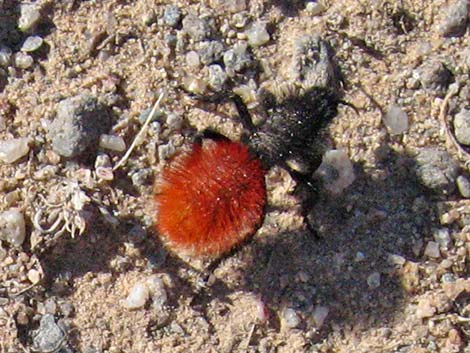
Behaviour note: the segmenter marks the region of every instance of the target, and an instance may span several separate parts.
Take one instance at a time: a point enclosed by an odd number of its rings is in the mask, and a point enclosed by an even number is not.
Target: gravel
[[[435,60],[428,60],[421,65],[415,72],[414,75],[425,89],[434,92],[442,94],[447,88],[452,81],[452,74],[442,62]]]
[[[28,52],[32,52],[37,50],[42,46],[43,42],[43,38],[39,36],[28,36],[22,45],[21,50],[21,51]]]
[[[305,87],[312,87],[316,86],[323,87],[332,87],[334,88],[338,86],[338,81],[335,66],[332,60],[332,53],[329,43],[325,41],[319,36],[315,34],[313,35],[304,35],[295,40],[291,66],[291,79],[295,82],[299,82]]]
[[[57,350],[64,344],[65,340],[65,333],[56,323],[53,315],[47,314],[42,316],[39,329],[33,333],[33,349],[40,352],[47,353],[53,352]]]
[[[433,241],[429,241],[426,245],[424,252],[424,255],[433,258],[439,258],[440,256],[440,254],[439,243]]]
[[[470,145],[470,109],[463,109],[455,115],[453,123],[455,135],[456,139],[462,144],[466,145]]]
[[[34,29],[34,28],[38,23],[41,18],[40,9],[36,4],[22,3],[20,6],[20,16],[18,20],[18,28],[23,32],[28,32]]]
[[[470,198],[470,181],[466,176],[460,175],[457,179],[456,181],[457,187],[461,195],[466,198]]]
[[[24,217],[22,213],[18,208],[12,208],[0,213],[0,240],[3,240],[12,245],[17,247],[22,245],[25,239],[26,235],[26,229]]]
[[[392,105],[387,112],[383,117],[383,121],[388,130],[391,135],[396,135],[401,134],[407,131],[409,126],[408,115],[403,111],[402,107],[396,105]]]
[[[200,59],[201,63],[205,65],[211,64],[222,59],[223,51],[224,51],[224,47],[222,43],[218,41],[204,41],[197,44],[198,52]]]
[[[139,309],[143,307],[147,302],[149,298],[150,292],[149,294],[149,289],[146,283],[139,282],[132,287],[126,299],[121,303],[124,307],[130,310]]]
[[[316,327],[319,328],[323,325],[329,313],[329,308],[325,306],[319,306],[321,305],[317,306],[316,306],[313,312],[312,316]]]
[[[9,47],[2,45],[0,45],[0,66],[6,67],[6,66],[10,65],[12,56],[12,51]]]
[[[173,5],[168,5],[167,7],[166,5],[164,12],[163,17],[165,24],[166,24],[171,27],[176,27],[180,23],[182,14],[180,9],[177,6]]]
[[[58,154],[65,157],[75,157],[79,155],[89,148],[98,146],[100,135],[109,131],[111,122],[109,114],[106,108],[97,102],[96,98],[88,94],[82,94],[61,101],[58,106],[56,117],[49,127],[49,137],[52,141],[52,149]]]
[[[248,40],[248,44],[252,46],[253,47],[258,47],[263,45],[269,42],[270,38],[270,36],[266,28],[266,23],[262,22],[257,22],[253,24],[252,24],[249,29],[245,32],[246,35]]]
[[[342,150],[328,150],[324,155],[321,164],[315,173],[322,178],[324,188],[333,194],[338,195],[342,193],[344,189],[351,185],[355,181],[355,176],[353,166],[346,151]]]
[[[440,29],[443,36],[448,37],[459,37],[464,35],[469,24],[470,12],[470,3],[466,0],[457,0],[452,3],[449,6],[445,11],[446,12],[445,16],[440,24]]]
[[[225,52],[223,56],[223,60],[227,74],[230,76],[233,76],[235,72],[241,72],[252,64],[252,59],[251,55],[247,52],[247,43],[242,42],[236,44],[230,49]]]
[[[218,91],[222,90],[228,78],[228,76],[224,70],[220,65],[216,64],[208,66],[208,78],[207,80],[209,85],[214,91]]]
[[[299,326],[301,322],[301,319],[294,309],[290,308],[285,308],[282,312],[282,322],[284,326],[291,329]]]
[[[201,41],[205,39],[210,37],[211,33],[211,28],[207,18],[201,18],[193,14],[189,14],[184,17],[182,23],[183,29],[191,38],[195,42]]]
[[[22,69],[26,69],[30,68],[33,64],[34,60],[31,56],[27,54],[22,52],[19,52],[14,54],[14,63],[16,67]]]
[[[13,163],[17,161],[28,154],[30,149],[29,148],[29,138],[15,138],[17,139],[12,139],[0,142],[0,160],[5,163]]]
[[[423,148],[419,150],[415,160],[416,162],[416,173],[422,184],[436,193],[441,194],[451,194],[455,189],[455,185],[459,170],[459,165],[448,152],[439,148],[430,147],[428,148]]]

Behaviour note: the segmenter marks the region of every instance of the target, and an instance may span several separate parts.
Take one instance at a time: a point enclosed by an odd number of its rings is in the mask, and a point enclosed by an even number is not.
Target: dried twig
[[[120,167],[126,162],[135,147],[140,140],[147,127],[154,117],[161,101],[165,93],[166,92],[162,92],[158,98],[147,118],[129,148],[126,152],[125,154],[113,168],[113,171],[117,170]]]

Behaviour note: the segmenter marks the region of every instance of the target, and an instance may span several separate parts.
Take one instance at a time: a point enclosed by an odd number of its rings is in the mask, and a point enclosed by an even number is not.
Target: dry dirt
[[[260,74],[237,75],[235,84],[288,82],[294,41],[304,34],[318,34],[331,42],[344,77],[345,101],[355,104],[358,113],[344,105],[329,129],[325,144],[346,150],[355,168],[356,180],[338,197],[322,192],[313,212],[322,239],[315,240],[304,229],[298,201],[291,193],[295,184],[284,170],[275,168],[268,174],[269,202],[265,223],[249,243],[222,261],[205,284],[195,262],[186,263],[165,250],[152,227],[152,180],[159,175],[158,146],[173,138],[176,146],[181,135],[172,136],[162,123],[160,134],[154,126],[111,181],[95,180],[93,162],[83,159],[69,161],[54,154],[46,131],[60,100],[87,91],[99,97],[112,106],[114,133],[124,137],[128,147],[141,126],[138,116],[152,105],[162,90],[166,90],[162,110],[177,113],[199,129],[211,126],[236,139],[240,129],[228,104],[223,115],[201,109],[178,88],[188,76],[202,76],[201,68],[188,67],[185,54],[192,47],[170,50],[164,35],[179,31],[160,23],[167,1],[38,1],[42,9],[41,24],[34,30],[46,40],[29,69],[11,69],[0,83],[0,113],[8,126],[0,132],[1,140],[29,135],[31,153],[16,163],[0,165],[0,208],[20,207],[27,221],[27,238],[21,249],[2,244],[8,254],[0,263],[0,352],[32,351],[33,331],[38,328],[41,315],[50,311],[66,328],[67,335],[62,352],[414,352],[470,352],[470,325],[468,265],[470,234],[467,229],[470,203],[456,192],[449,196],[432,194],[422,186],[413,168],[413,155],[419,147],[441,146],[459,158],[443,136],[439,112],[445,93],[417,86],[412,72],[432,59],[444,63],[464,89],[450,100],[450,115],[468,104],[469,31],[462,37],[444,38],[438,28],[451,1],[438,0],[378,1],[343,0],[325,2],[325,12],[313,17],[301,2],[247,0],[248,19],[269,22],[271,41],[251,51],[262,69]],[[63,198],[67,185],[79,180],[81,189],[92,201],[86,232],[73,238],[67,232],[56,238],[34,236],[32,220],[40,207],[44,207],[44,224],[49,210],[38,195]],[[132,287],[155,274],[163,280],[168,298],[163,307],[154,306],[150,298],[145,307],[130,311],[121,305]],[[221,31],[233,18],[228,1],[201,2],[180,0],[173,2],[183,13],[209,14]],[[399,104],[408,115],[411,127],[402,135],[390,136],[381,118],[391,104]],[[437,259],[423,253],[435,229],[448,228],[453,242]],[[2,17],[14,26],[17,1],[4,0]],[[244,28],[221,35],[228,48],[243,37]],[[319,322],[315,313],[322,307],[329,309],[325,322]],[[132,184],[132,173],[147,175],[143,183]],[[31,285],[31,269],[38,270],[41,281]],[[54,166],[52,175],[37,176],[46,166]],[[123,154],[108,152],[114,165]],[[462,174],[468,173],[461,159]],[[370,281],[378,274],[380,283]]]

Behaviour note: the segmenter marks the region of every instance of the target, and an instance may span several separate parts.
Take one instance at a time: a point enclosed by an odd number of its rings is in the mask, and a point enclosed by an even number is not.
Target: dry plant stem
[[[445,132],[446,138],[446,142],[454,146],[457,150],[459,158],[461,158],[464,162],[467,169],[470,162],[470,154],[462,148],[460,144],[458,143],[451,130],[449,126],[449,122],[447,118],[447,108],[450,98],[451,98],[458,93],[459,89],[457,86],[452,86],[449,90],[444,99],[441,105],[439,115],[439,119]]]
[[[126,162],[135,147],[136,147],[137,143],[141,138],[141,137],[146,130],[146,129],[149,124],[153,119],[159,106],[162,99],[165,93],[166,92],[162,92],[158,98],[147,118],[129,148],[119,162],[113,167],[113,171],[117,170],[120,167]]]

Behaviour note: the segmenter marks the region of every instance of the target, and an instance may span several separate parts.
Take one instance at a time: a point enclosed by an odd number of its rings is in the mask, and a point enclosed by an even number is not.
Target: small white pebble
[[[399,266],[403,266],[405,264],[406,260],[403,256],[395,254],[389,254],[388,256],[388,260],[390,264]]]
[[[110,150],[118,152],[122,152],[126,150],[126,146],[125,142],[123,138],[119,136],[104,134],[100,135],[99,146],[101,148]]]
[[[354,260],[356,262],[360,262],[364,260],[365,258],[365,257],[364,253],[363,253],[359,251],[357,251]]]
[[[444,250],[448,249],[451,244],[451,238],[449,233],[449,229],[445,228],[441,228],[433,231],[434,240],[439,244],[440,248]]]
[[[0,160],[6,163],[12,163],[16,161],[26,155],[29,151],[29,138],[15,138],[17,139],[12,139],[0,142]]]
[[[284,325],[288,328],[295,328],[299,325],[301,321],[300,318],[293,308],[285,308],[282,313],[282,317]]]
[[[257,22],[252,25],[245,33],[247,37],[249,45],[257,47],[265,44],[270,40],[270,36],[266,29],[266,24],[264,23]]]
[[[425,255],[432,258],[439,258],[440,256],[439,243],[431,241],[429,241],[426,246],[425,250],[424,251],[424,255]]]
[[[24,42],[21,48],[21,51],[26,52],[32,52],[38,49],[42,46],[43,42],[43,38],[42,38],[38,36],[29,36]]]
[[[25,32],[29,30],[36,25],[40,18],[40,13],[39,9],[37,5],[32,3],[22,3],[20,6],[20,16],[18,20],[18,27],[20,31]]]
[[[164,283],[162,279],[156,275],[152,275],[146,280],[146,284],[149,290],[149,294],[152,298],[153,306],[157,308],[162,308],[166,303],[168,299],[167,291],[166,291]]]
[[[379,287],[381,283],[381,276],[379,272],[373,272],[372,274],[368,276],[367,281],[367,283],[370,289],[374,289]]]
[[[200,66],[200,58],[198,53],[194,51],[189,51],[186,55],[186,62],[188,66],[197,68],[198,67]]]
[[[313,319],[317,328],[320,328],[323,324],[329,312],[329,308],[325,306],[316,306],[313,313]]]
[[[417,306],[416,309],[416,316],[421,319],[426,318],[432,317],[435,313],[436,312],[436,308],[432,306],[430,301],[428,298],[424,298],[419,301]]]
[[[315,16],[319,15],[323,12],[325,11],[325,7],[320,3],[316,1],[311,1],[306,4],[306,10],[310,15]]]
[[[8,210],[0,213],[0,240],[4,240],[14,246],[20,246],[24,243],[26,233],[25,226],[25,221],[23,215],[18,208],[12,208]]]
[[[27,276],[28,280],[33,284],[35,284],[39,282],[41,278],[41,275],[39,271],[34,269],[32,269],[28,271]]]
[[[137,283],[131,289],[129,294],[126,299],[122,303],[122,305],[129,310],[142,308],[146,303],[149,298],[149,289],[145,283]]]
[[[389,109],[387,113],[383,117],[383,121],[385,125],[389,131],[392,135],[402,134],[408,130],[409,123],[407,114],[402,110],[402,108],[396,105],[392,105]]]
[[[343,190],[353,183],[355,176],[352,163],[351,162],[346,151],[342,150],[329,150],[324,154],[321,165],[316,172],[324,181],[324,187],[330,192],[337,195],[342,193]]]
[[[19,52],[15,54],[14,61],[15,65],[17,68],[26,69],[32,66],[33,62],[34,62],[33,58],[29,55],[22,52]]]

